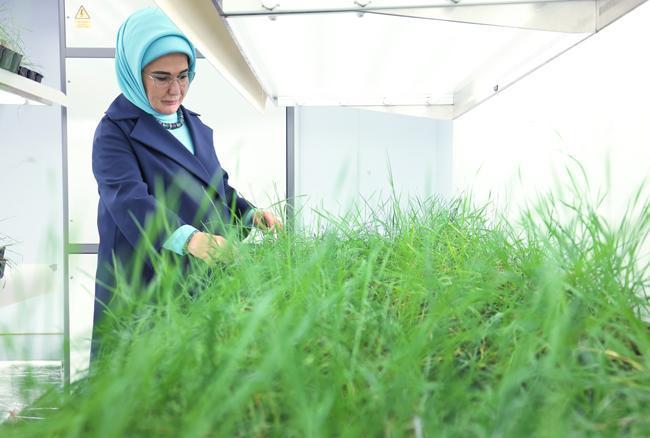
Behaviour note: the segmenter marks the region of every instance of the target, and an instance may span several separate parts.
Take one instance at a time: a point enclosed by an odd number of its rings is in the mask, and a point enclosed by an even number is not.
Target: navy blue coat
[[[199,229],[221,234],[222,224],[227,223],[234,217],[242,219],[253,206],[238,194],[228,183],[228,175],[222,168],[215,153],[212,130],[201,122],[198,114],[181,107],[195,147],[195,156],[151,116],[120,95],[112,103],[97,127],[93,141],[92,166],[98,185],[99,197],[98,216],[99,244],[94,321],[96,326],[103,312],[103,303],[109,302],[114,281],[112,274],[115,260],[127,268],[133,262],[134,252],[142,242],[144,226],[158,211],[162,211],[168,223],[167,229],[152,230],[147,236],[156,251],[161,251],[163,244],[173,230],[184,224],[189,224]],[[151,260],[147,259],[140,277],[147,283],[154,275]],[[210,208],[201,207],[207,199]]]

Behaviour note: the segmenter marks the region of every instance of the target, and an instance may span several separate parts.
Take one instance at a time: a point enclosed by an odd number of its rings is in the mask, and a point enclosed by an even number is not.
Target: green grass
[[[551,197],[523,215],[519,224],[496,219],[465,201],[417,203],[402,211],[397,207],[364,223],[356,218],[329,219],[330,228],[315,235],[289,231],[255,244],[241,244],[235,261],[227,265],[195,263],[188,275],[163,259],[156,282],[146,290],[124,281],[117,290],[122,302],[110,317],[105,354],[94,364],[91,377],[73,385],[69,397],[53,390],[38,403],[62,407],[44,421],[5,425],[0,431],[4,437],[21,436],[111,437],[124,436],[563,436],[650,436],[650,327],[640,316],[649,312],[647,266],[638,255],[650,228],[650,204],[634,201],[640,212],[626,215],[618,226],[611,227],[584,201],[563,202]]]

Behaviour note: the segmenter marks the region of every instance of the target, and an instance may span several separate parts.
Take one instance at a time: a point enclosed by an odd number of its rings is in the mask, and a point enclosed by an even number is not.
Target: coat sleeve
[[[93,144],[92,161],[93,172],[98,184],[100,200],[106,208],[119,230],[134,248],[138,248],[143,234],[141,230],[146,230],[148,239],[156,251],[160,251],[170,232],[186,224],[174,212],[167,208],[151,194],[148,186],[143,179],[137,158],[125,133],[110,119],[104,118],[100,123],[95,133]]]

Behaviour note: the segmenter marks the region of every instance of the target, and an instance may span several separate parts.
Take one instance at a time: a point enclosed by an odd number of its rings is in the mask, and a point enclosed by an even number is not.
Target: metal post
[[[70,343],[69,285],[69,271],[68,248],[69,233],[68,198],[68,161],[67,138],[67,108],[61,105],[62,165],[62,199],[63,203],[62,207],[63,219],[63,291],[64,295],[63,306],[64,332],[63,352],[64,382],[65,390],[69,392],[71,370]],[[66,65],[65,61],[66,45],[65,20],[65,0],[59,0],[59,36],[60,58],[60,84],[61,90],[65,95],[67,90]]]
[[[285,123],[286,127],[286,220],[288,229],[293,229],[295,218],[295,107],[286,107],[286,119]]]

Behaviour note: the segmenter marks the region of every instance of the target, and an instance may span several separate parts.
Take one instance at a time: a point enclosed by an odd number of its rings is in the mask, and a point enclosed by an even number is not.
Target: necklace
[[[182,112],[180,108],[177,110],[177,114],[178,118],[177,122],[165,122],[156,118],[159,124],[160,123],[163,128],[170,130],[180,128],[184,123],[184,117]]]

